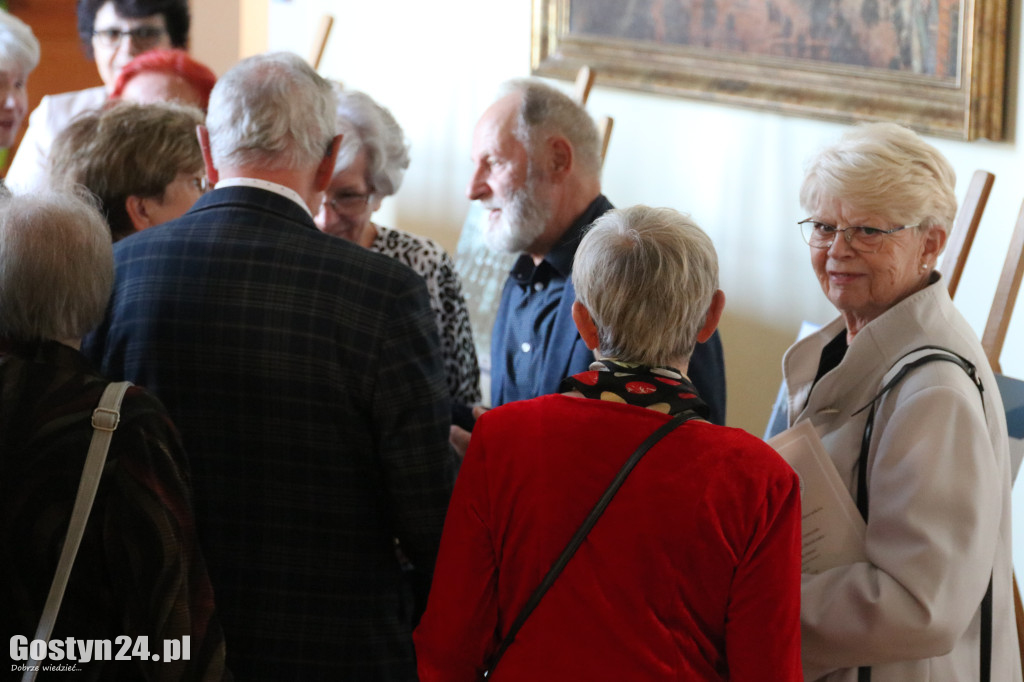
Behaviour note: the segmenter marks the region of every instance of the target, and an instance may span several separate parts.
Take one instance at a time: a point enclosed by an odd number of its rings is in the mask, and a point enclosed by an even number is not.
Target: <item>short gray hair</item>
[[[40,46],[30,27],[22,21],[4,10],[0,10],[0,62],[12,62],[24,70],[26,74],[30,72],[38,65],[40,57]]]
[[[598,330],[600,354],[605,357],[652,366],[662,365],[691,355],[718,286],[718,260],[712,241],[688,216],[667,208],[653,208],[641,205],[607,212],[597,220],[583,238],[575,256],[572,277],[577,299],[589,312]]]
[[[874,123],[856,126],[844,134],[837,142],[822,149],[809,162],[800,194],[802,209],[814,213],[832,201],[838,200],[901,225],[919,224],[923,228],[937,227],[948,233],[956,217],[955,173],[949,161],[934,147],[908,128],[892,123]]]
[[[585,109],[571,98],[555,88],[535,79],[512,79],[501,85],[502,96],[516,93],[522,96],[517,116],[516,137],[526,147],[532,162],[533,154],[546,137],[553,134],[564,136],[572,146],[576,162],[585,173],[598,178],[601,172],[601,142],[596,125]]]
[[[79,339],[101,322],[112,290],[114,275],[112,249],[108,228],[96,207],[87,198],[70,193],[44,191],[31,194],[0,196],[0,336],[16,341],[59,340]]]
[[[261,167],[273,170],[297,170],[314,166],[323,159],[334,136],[335,122],[333,93],[330,84],[297,55],[280,52],[248,57],[219,78],[211,94],[206,122],[209,132],[212,159],[215,167]]]
[[[343,135],[335,165],[335,173],[342,172],[354,162],[360,151],[365,151],[367,160],[367,182],[373,189],[373,194],[378,197],[390,196],[397,192],[410,162],[409,149],[402,129],[389,111],[363,92],[343,89],[336,85],[335,92],[337,103],[337,133]]]

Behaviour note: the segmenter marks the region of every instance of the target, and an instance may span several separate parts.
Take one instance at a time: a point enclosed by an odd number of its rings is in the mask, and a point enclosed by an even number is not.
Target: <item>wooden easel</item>
[[[1006,259],[998,282],[996,291],[981,341],[991,366],[994,372],[1002,373],[999,360],[1024,273],[1024,202],[1021,209],[1013,231]]]
[[[955,295],[965,264],[995,179],[994,174],[983,170],[977,170],[974,174],[957,216],[946,246],[942,261],[938,268],[939,271],[947,281],[947,287],[951,298]]]
[[[1024,272],[1024,202],[1021,209],[1012,234],[1008,251],[987,320],[981,343],[993,372],[1001,374],[1000,358]],[[1014,606],[1019,652],[1022,662],[1024,662],[1024,608],[1014,570],[1013,581]]]
[[[333,16],[329,14],[324,14],[321,18],[318,24],[307,60],[314,70],[318,70],[324,52],[333,26]]]
[[[574,87],[574,98],[582,107],[586,105],[592,87],[597,76],[589,66],[582,66],[578,72]],[[609,144],[614,122],[611,117],[605,116],[595,120],[601,141],[601,160],[603,164]]]

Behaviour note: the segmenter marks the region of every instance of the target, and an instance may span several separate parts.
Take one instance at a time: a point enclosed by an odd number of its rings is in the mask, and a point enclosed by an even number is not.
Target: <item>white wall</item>
[[[600,87],[600,73],[588,105],[593,114],[613,116],[615,126],[605,166],[604,191],[617,206],[639,203],[668,206],[691,213],[713,238],[720,254],[722,285],[729,301],[722,327],[729,388],[729,423],[761,435],[781,376],[780,359],[803,318],[822,323],[835,315],[814,280],[795,222],[804,217],[796,201],[804,160],[823,144],[839,136],[841,125]],[[430,236],[453,250],[467,209],[464,188],[470,173],[470,136],[477,117],[492,100],[500,81],[529,74],[531,3],[524,0],[480,0],[340,2],[336,0],[269,1],[269,48],[290,49],[305,57],[317,19],[328,10],[336,16],[335,28],[320,67],[322,74],[366,91],[392,110],[412,143],[412,164],[400,194],[384,203],[380,222]],[[962,198],[973,170],[981,167],[997,174],[996,183],[955,302],[981,335],[1023,193],[1024,150],[1017,143],[965,142],[932,139],[958,169],[958,195]],[[1004,372],[1024,378],[1024,303],[1022,299],[1003,352]],[[1019,51],[1013,47],[1010,62],[1011,102],[1018,91]],[[1011,16],[1015,46],[1020,33],[1020,15]],[[1011,129],[1022,130],[1017,110],[1010,108]]]

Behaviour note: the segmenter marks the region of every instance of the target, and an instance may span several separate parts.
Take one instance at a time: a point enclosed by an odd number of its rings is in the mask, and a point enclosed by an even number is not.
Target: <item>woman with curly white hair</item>
[[[479,369],[467,310],[460,280],[451,257],[434,240],[373,223],[372,216],[385,198],[397,193],[409,163],[409,154],[403,131],[389,111],[362,92],[338,88],[336,88],[338,133],[343,135],[332,180],[327,190],[323,206],[314,221],[321,230],[397,260],[410,267],[426,281],[439,331],[449,391],[454,405],[472,405],[480,402]]]

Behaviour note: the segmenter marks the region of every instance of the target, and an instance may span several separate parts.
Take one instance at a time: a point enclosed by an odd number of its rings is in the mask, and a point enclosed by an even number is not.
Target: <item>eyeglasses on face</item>
[[[210,189],[207,177],[205,176],[198,176],[190,178],[191,185],[198,191],[200,195],[207,193]]]
[[[123,38],[127,37],[138,47],[142,49],[149,49],[156,46],[167,32],[165,28],[154,26],[143,26],[132,29],[122,30],[117,28],[101,29],[95,30],[92,35],[96,44],[108,49],[115,49],[120,45]]]
[[[813,248],[825,249],[831,247],[838,234],[843,234],[846,242],[856,251],[866,253],[875,253],[881,248],[886,237],[906,229],[917,227],[919,225],[905,225],[886,230],[878,228],[863,226],[850,226],[841,229],[814,219],[809,218],[798,222],[804,241]]]
[[[370,199],[373,195],[372,189],[369,193],[360,193],[342,192],[332,195],[325,196],[324,205],[330,207],[337,215],[355,212],[361,210],[367,206]]]

